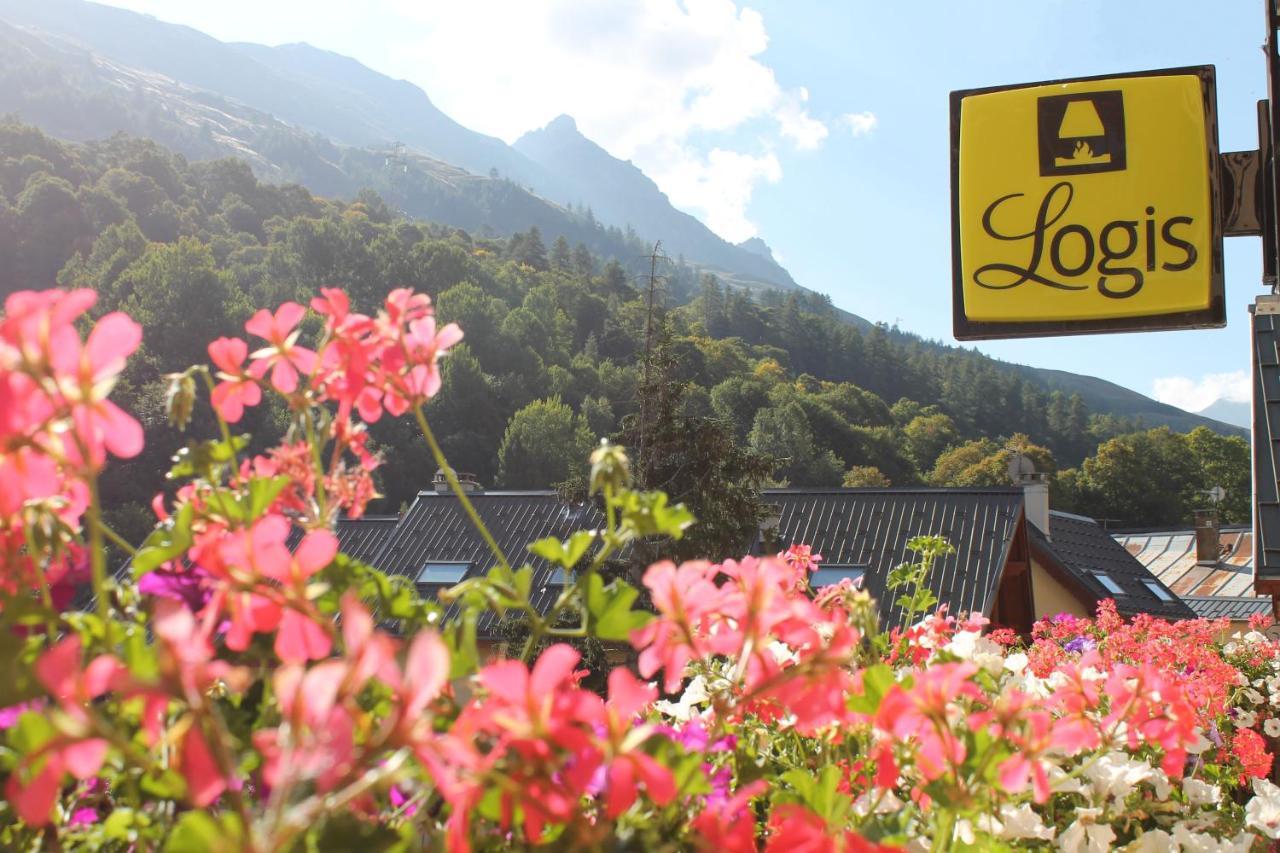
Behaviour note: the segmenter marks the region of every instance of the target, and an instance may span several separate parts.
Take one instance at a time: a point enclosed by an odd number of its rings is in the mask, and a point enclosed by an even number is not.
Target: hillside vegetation
[[[429,413],[450,459],[491,487],[538,488],[567,483],[597,438],[624,433],[636,445],[642,433],[694,424],[723,433],[724,443],[704,430],[699,441],[749,452],[739,472],[752,472],[761,457],[770,482],[807,486],[1005,485],[1008,448],[1021,447],[1046,471],[1071,466],[1058,477],[1057,505],[1135,525],[1183,522],[1204,488],[1222,484],[1228,491],[1227,517],[1244,516],[1248,495],[1247,445],[1199,428],[1189,438],[1109,414],[1090,413],[1081,396],[1045,392],[1022,372],[971,351],[942,348],[876,325],[864,331],[840,318],[827,299],[801,291],[748,293],[679,263],[660,264],[651,326],[646,283],[620,262],[536,229],[501,240],[398,217],[371,191],[351,203],[317,198],[299,186],[262,184],[243,160],[190,163],[152,142],[123,137],[82,145],[61,144],[27,125],[0,124],[0,260],[6,291],[60,284],[92,287],[101,294],[98,311],[125,309],[147,327],[144,345],[117,394],[148,426],[147,455],[122,466],[109,489],[116,515],[140,518],[178,444],[163,424],[164,375],[206,358],[202,342],[239,331],[253,306],[308,300],[322,286],[343,284],[362,310],[370,310],[396,285],[433,293],[441,319],[461,323],[469,338],[445,363],[446,389]],[[386,509],[396,509],[435,473],[410,425],[387,422],[374,429],[375,442],[390,460],[380,484]],[[278,439],[285,413],[264,412],[246,426],[264,441]],[[641,395],[647,331],[651,342],[649,393]],[[647,424],[636,420],[644,396],[652,403]],[[1154,482],[1163,482],[1159,501],[1147,495]]]

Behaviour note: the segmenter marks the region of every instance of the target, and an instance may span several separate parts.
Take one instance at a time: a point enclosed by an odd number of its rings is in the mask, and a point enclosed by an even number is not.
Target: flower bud
[[[184,430],[191,419],[194,407],[196,395],[196,384],[190,369],[184,372],[167,375],[168,384],[165,397],[167,418],[171,426]]]

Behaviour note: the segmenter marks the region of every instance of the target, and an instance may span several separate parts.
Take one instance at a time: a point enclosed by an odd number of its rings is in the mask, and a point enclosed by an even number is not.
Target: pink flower
[[[297,389],[300,371],[303,375],[310,375],[316,364],[316,357],[313,351],[296,345],[298,333],[295,329],[307,310],[297,303],[285,302],[273,314],[265,309],[259,311],[244,324],[246,331],[267,341],[269,345],[252,353],[253,364],[249,372],[254,378],[262,379],[270,369],[272,386],[282,394],[291,394]]]
[[[208,345],[208,353],[211,360],[218,369],[220,382],[214,387],[211,397],[211,405],[227,423],[236,423],[242,418],[245,407],[257,406],[261,400],[261,389],[255,379],[243,367],[248,354],[247,344],[240,338],[220,337]]]
[[[706,621],[722,597],[713,580],[718,568],[705,561],[686,562],[678,567],[668,560],[650,566],[642,580],[649,590],[660,617],[632,633],[631,644],[641,651],[638,662],[640,674],[647,679],[663,668],[665,674],[663,688],[666,693],[676,692],[683,680],[685,668],[691,659],[703,657],[710,652],[706,631]]]
[[[654,730],[650,727],[634,725],[636,715],[653,702],[657,695],[656,687],[638,681],[625,667],[618,667],[611,672],[608,680],[609,698],[606,704],[606,729],[610,755],[606,762],[608,788],[605,815],[614,820],[629,808],[638,798],[637,782],[642,783],[649,798],[660,807],[669,804],[676,795],[676,784],[670,770],[639,749],[648,734]]]

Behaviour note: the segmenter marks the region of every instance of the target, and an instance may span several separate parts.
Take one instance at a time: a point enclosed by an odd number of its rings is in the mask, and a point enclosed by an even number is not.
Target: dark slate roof
[[[550,536],[565,538],[574,531],[602,527],[605,519],[593,504],[567,504],[553,491],[477,492],[468,498],[514,569],[528,562],[534,567],[533,604],[542,611],[549,609],[563,587],[550,583],[551,565],[529,553],[526,546],[539,539]],[[430,562],[464,562],[470,565],[463,579],[485,574],[497,562],[454,495],[422,491],[370,561],[373,566],[389,574],[415,578],[424,564]],[[487,620],[480,627],[483,633],[493,625]]]
[[[1246,620],[1255,615],[1270,616],[1272,611],[1271,597],[1185,596],[1183,599],[1199,617],[1211,619],[1226,618],[1239,621]]]
[[[995,602],[995,593],[1024,513],[1022,489],[888,489],[792,489],[766,490],[762,500],[781,509],[779,535],[784,544],[807,544],[823,557],[823,564],[854,564],[867,566],[863,585],[879,602],[882,623],[896,624],[903,613],[884,592],[888,571],[913,557],[906,549],[907,540],[920,535],[943,535],[957,551],[936,563],[928,585],[953,614],[976,612],[990,615]]]
[[[1280,316],[1254,312],[1252,317],[1253,345],[1252,372],[1253,376],[1254,418],[1252,433],[1255,500],[1254,517],[1255,543],[1254,577],[1256,581],[1280,581],[1280,349]]]
[[[367,516],[357,519],[340,519],[337,523],[334,531],[339,541],[342,552],[362,562],[372,564],[373,559],[389,539],[399,521],[399,517],[394,515]]]
[[[1114,598],[1118,612],[1127,615],[1143,613],[1170,619],[1194,618],[1194,612],[1140,562],[1093,519],[1056,511],[1050,511],[1050,539],[1032,523],[1028,525],[1033,553],[1037,558],[1050,560],[1073,577],[1096,599]],[[1118,593],[1108,590],[1097,577],[1101,572],[1109,576],[1125,591]],[[1147,582],[1158,584],[1172,600],[1166,602],[1145,586]]]

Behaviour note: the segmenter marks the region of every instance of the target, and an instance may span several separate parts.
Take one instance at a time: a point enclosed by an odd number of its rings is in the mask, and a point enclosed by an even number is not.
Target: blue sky
[[[680,205],[730,239],[763,236],[800,284],[829,294],[843,309],[950,342],[950,242],[948,162],[948,92],[953,89],[1209,63],[1217,67],[1221,149],[1256,148],[1255,102],[1265,96],[1262,4],[1256,0],[1005,0],[1001,2],[820,2],[816,0],[556,0],[441,2],[434,0],[371,0],[364,4],[287,0],[112,0],[116,4],[196,27],[222,39],[276,43],[302,41],[352,56],[377,70],[413,81],[454,119],[509,141],[563,112],[574,115],[582,131],[617,155],[635,160]],[[1254,238],[1233,238],[1226,244],[1227,329],[982,343],[978,348],[1000,358],[1099,376],[1195,410],[1219,397],[1248,400],[1247,306],[1260,291],[1260,246]]]

